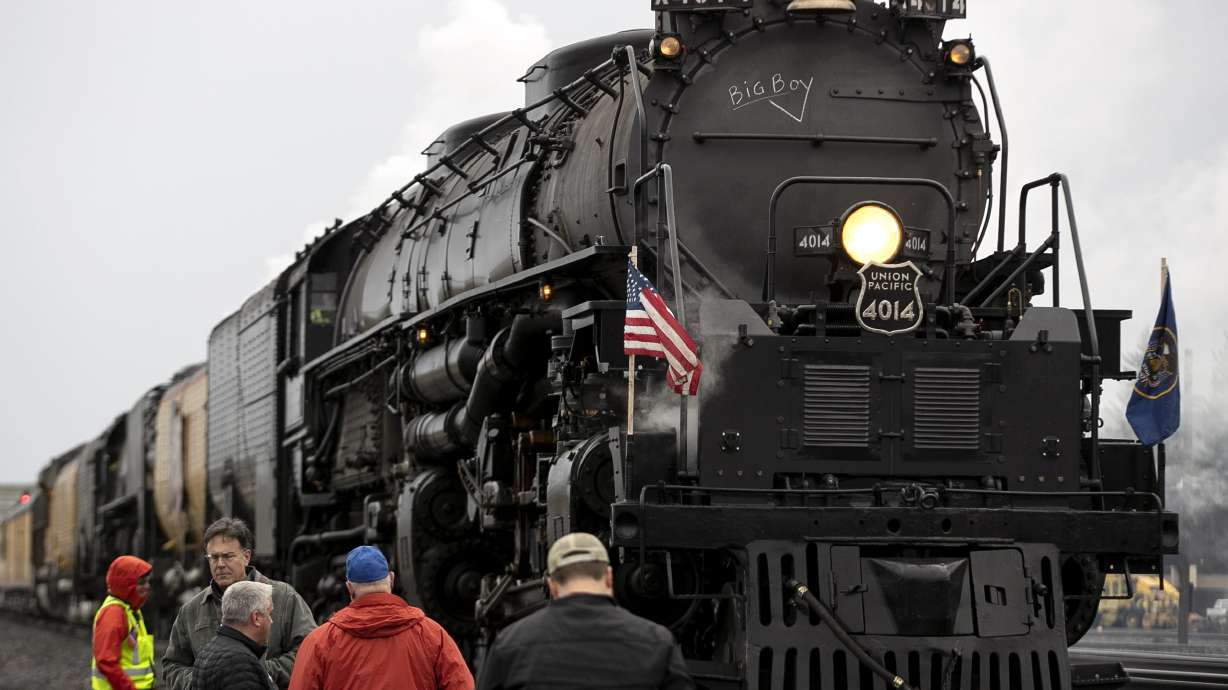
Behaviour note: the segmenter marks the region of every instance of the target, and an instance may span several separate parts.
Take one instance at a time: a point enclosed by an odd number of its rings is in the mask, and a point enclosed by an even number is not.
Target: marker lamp
[[[680,39],[676,36],[672,35],[667,35],[661,39],[657,46],[657,52],[660,57],[670,59],[674,59],[680,56],[683,51],[683,46]]]
[[[963,40],[946,43],[945,57],[948,63],[957,67],[965,67],[970,66],[975,59],[975,51],[972,44],[969,41]]]

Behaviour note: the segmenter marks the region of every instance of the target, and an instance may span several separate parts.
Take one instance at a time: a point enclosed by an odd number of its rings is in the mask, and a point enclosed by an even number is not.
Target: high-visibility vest
[[[122,672],[134,683],[135,687],[142,690],[153,688],[155,679],[153,662],[154,650],[153,637],[147,633],[143,618],[138,619],[129,605],[121,599],[108,595],[94,617],[95,627],[99,616],[110,605],[120,606],[125,613],[128,632],[122,643],[119,660]],[[111,690],[112,686],[98,669],[96,659],[92,659],[92,690]]]

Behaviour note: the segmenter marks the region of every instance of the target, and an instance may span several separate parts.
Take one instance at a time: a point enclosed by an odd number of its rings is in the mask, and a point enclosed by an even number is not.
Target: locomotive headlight
[[[824,12],[850,12],[856,10],[856,3],[852,0],[792,0],[786,9],[787,12],[803,12],[807,11]]]
[[[845,213],[840,222],[840,235],[842,246],[851,259],[857,264],[884,263],[890,260],[899,252],[903,238],[903,224],[898,214],[888,206],[879,202],[868,201],[856,204]]]

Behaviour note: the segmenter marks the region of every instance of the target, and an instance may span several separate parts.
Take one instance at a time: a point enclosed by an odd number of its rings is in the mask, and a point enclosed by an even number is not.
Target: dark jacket
[[[172,627],[168,646],[159,665],[159,690],[191,690],[194,663],[197,653],[216,636],[220,621],[220,608],[222,592],[212,583],[181,607]],[[248,568],[248,579],[273,585],[274,624],[269,635],[267,657],[262,661],[279,688],[287,688],[296,652],[303,638],[315,627],[314,617],[308,605],[290,585],[266,578],[253,568]]]
[[[297,655],[289,690],[473,690],[473,678],[454,641],[439,625],[396,595],[385,593],[372,593],[362,596],[334,615],[304,640]]]
[[[688,689],[694,687],[674,637],[665,627],[638,617],[616,605],[611,598],[599,595],[577,594],[552,601],[546,608],[511,626],[498,635],[479,671],[478,690],[493,690],[601,688],[611,690]]]
[[[217,630],[217,634],[196,656],[192,681],[192,690],[275,690],[275,686],[260,658],[265,652],[265,647],[259,645],[241,632],[229,626],[223,625]]]

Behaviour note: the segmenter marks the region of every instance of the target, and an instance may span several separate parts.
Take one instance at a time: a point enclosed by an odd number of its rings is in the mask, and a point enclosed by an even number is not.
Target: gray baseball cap
[[[550,548],[547,561],[547,573],[552,574],[562,567],[578,563],[592,562],[609,563],[609,557],[605,546],[598,538],[589,533],[575,532],[566,535],[557,540]]]

